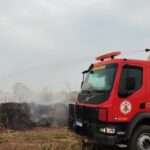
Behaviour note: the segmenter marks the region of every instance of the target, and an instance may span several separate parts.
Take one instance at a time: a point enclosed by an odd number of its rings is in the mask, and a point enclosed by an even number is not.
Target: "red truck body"
[[[104,65],[112,63],[116,63],[118,64],[118,68],[117,70],[115,79],[114,84],[112,89],[111,94],[107,100],[106,101],[99,104],[93,105],[95,104],[84,104],[77,101],[77,105],[81,105],[82,106],[99,108],[101,111],[101,109],[105,109],[107,112],[107,118],[103,120],[104,119],[101,120],[100,115],[99,118],[101,121],[113,122],[128,122],[132,120],[135,116],[137,114],[144,111],[143,110],[139,108],[140,104],[145,103],[146,105],[146,109],[145,107],[144,112],[149,112],[150,110],[150,61],[135,60],[119,59],[113,59],[115,60],[106,61],[94,64],[94,67],[96,67],[100,65]],[[140,88],[131,95],[125,98],[119,97],[118,92],[120,82],[121,78],[122,70],[123,66],[129,64],[132,66],[139,67],[143,68],[143,76],[142,87]],[[125,114],[121,112],[121,104],[125,101],[126,101],[130,103],[131,107],[131,109],[129,113]]]
[[[75,105],[70,105],[69,117],[70,121],[70,125],[76,132],[86,136],[93,139],[99,143],[110,146],[122,143],[128,144],[130,150],[134,148],[136,150],[147,150],[147,148],[150,148],[150,61],[148,60],[119,59],[115,59],[113,58],[121,53],[119,52],[114,52],[97,57],[97,62],[91,65],[89,69],[83,73],[88,74],[84,80],[78,99]],[[105,76],[107,77],[105,82],[111,83],[112,85],[109,91],[99,90],[87,90],[87,87],[92,87],[91,84],[95,84],[95,87],[100,87],[100,85],[105,83],[97,83],[98,79],[101,73],[101,81],[103,82]],[[114,74],[107,76],[113,72],[112,67],[115,68]],[[89,79],[91,73],[94,77],[91,79]],[[100,73],[95,75],[94,75],[96,71]],[[104,70],[110,68],[106,71]],[[113,80],[109,79],[113,78]]]

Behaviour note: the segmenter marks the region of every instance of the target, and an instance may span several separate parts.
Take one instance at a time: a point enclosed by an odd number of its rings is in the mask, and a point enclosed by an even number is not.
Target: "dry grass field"
[[[74,134],[70,132],[66,129],[56,129],[58,128],[48,129],[39,128],[35,129],[26,131],[18,131],[6,130],[2,130],[0,134],[0,150],[80,150],[81,148],[81,142],[79,137]]]
[[[6,130],[0,130],[0,150],[82,150],[82,142],[81,137],[78,136],[71,132],[66,128],[36,128],[36,129],[20,131]],[[86,150],[91,150],[91,148],[87,148]]]

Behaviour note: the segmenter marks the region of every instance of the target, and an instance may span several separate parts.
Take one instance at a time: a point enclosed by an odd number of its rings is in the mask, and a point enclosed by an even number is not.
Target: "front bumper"
[[[70,129],[74,130],[75,132],[88,138],[92,140],[96,141],[97,144],[101,144],[105,145],[110,146],[118,144],[123,141],[125,141],[125,136],[127,125],[126,123],[114,123],[102,122],[97,119],[98,117],[99,112],[97,109],[93,108],[78,106],[71,104],[73,105],[69,105],[69,120],[68,124]],[[99,130],[105,128],[110,129],[111,128],[115,128],[115,134],[108,134],[101,132],[104,130]],[[108,130],[112,132],[114,131],[112,130]]]
[[[125,141],[125,136],[125,131],[121,131],[120,125],[115,126],[116,130],[117,130],[115,134],[100,133],[99,128],[104,126],[106,124],[99,123],[101,124],[94,124],[90,126],[88,126],[84,125],[83,127],[79,127],[75,126],[74,131],[75,129],[76,133],[86,137],[90,139],[95,141],[96,143],[100,145],[113,146],[122,142]],[[117,133],[124,133],[124,134],[120,135]],[[118,130],[119,128],[120,130],[120,131]],[[109,127],[111,126],[110,124]],[[113,126],[114,128],[114,125]]]
[[[112,146],[117,144],[121,142],[121,138],[117,135],[107,135],[99,133],[99,134],[96,133],[93,138],[95,138],[93,139],[97,142],[96,143],[103,145]]]

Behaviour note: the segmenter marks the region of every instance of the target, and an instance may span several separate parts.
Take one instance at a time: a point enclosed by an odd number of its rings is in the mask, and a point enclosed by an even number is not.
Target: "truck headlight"
[[[98,130],[102,133],[111,134],[115,134],[116,133],[116,129],[115,128],[105,127],[106,128],[101,128]]]
[[[106,129],[104,128],[100,128],[99,131],[103,133],[106,133]]]

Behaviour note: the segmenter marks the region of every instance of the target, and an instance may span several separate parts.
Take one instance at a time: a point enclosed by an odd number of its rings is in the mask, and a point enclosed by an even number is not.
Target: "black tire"
[[[136,129],[133,134],[130,140],[129,141],[128,149],[131,150],[149,150],[150,148],[150,126],[146,125],[143,125],[137,128]]]

